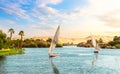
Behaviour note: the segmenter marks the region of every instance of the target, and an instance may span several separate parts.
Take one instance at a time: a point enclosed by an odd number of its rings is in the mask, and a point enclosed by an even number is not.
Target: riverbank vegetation
[[[99,45],[100,48],[104,48],[113,49],[120,49],[120,36],[114,36],[112,41],[110,41],[106,43],[104,42],[102,38],[101,38],[98,40],[96,40]],[[91,41],[92,40],[88,40],[85,42],[78,43],[78,45],[76,46],[81,47],[93,47]]]
[[[0,56],[5,56],[12,55],[21,54],[25,53],[23,51],[24,49],[12,48],[8,48],[6,49],[1,49],[0,52]]]
[[[47,47],[51,47],[50,46],[52,39],[50,38],[46,39],[48,40],[37,39],[35,40],[31,38],[32,39],[25,39],[23,42],[23,47],[28,48],[30,47],[35,48],[40,48],[45,47],[43,48]],[[55,46],[58,47],[62,47],[63,45],[59,43]]]
[[[11,34],[9,35],[11,36],[7,37],[6,33],[4,33],[1,29],[0,32],[0,56],[13,55],[17,54],[21,54],[24,53],[22,47],[15,46],[16,41],[12,40],[12,36],[14,33],[15,32],[14,29],[11,28],[11,30],[10,28],[8,32]],[[22,42],[22,40],[19,41]],[[20,42],[20,44],[21,44],[21,43]]]
[[[20,50],[24,50],[21,48],[40,48],[45,47],[43,48],[47,47],[51,47],[50,46],[52,39],[50,38],[46,39],[48,40],[36,39],[31,38],[27,39],[23,39],[24,33],[24,31],[21,31],[17,34],[21,36],[20,37],[19,39],[12,39],[13,34],[15,33],[14,28],[13,30],[12,28],[8,30],[8,32],[10,35],[11,36],[7,36],[1,29],[0,32],[0,55],[3,54],[1,55],[6,54],[4,55],[9,54],[15,53],[16,50],[16,54],[20,52],[22,51]],[[55,46],[58,47],[62,47],[62,44],[59,43]]]

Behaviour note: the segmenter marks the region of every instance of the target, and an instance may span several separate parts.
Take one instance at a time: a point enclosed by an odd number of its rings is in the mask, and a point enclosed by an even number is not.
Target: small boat
[[[59,55],[58,53],[52,53],[54,54],[49,54],[49,57],[55,57]]]
[[[59,24],[55,34],[50,46],[49,50],[48,51],[49,56],[50,58],[58,56],[58,53],[52,53],[52,52],[56,46],[56,45],[58,42],[60,31],[60,26]]]
[[[99,53],[99,51],[100,49],[98,44],[93,36],[94,35],[91,35],[92,43],[92,44],[95,49],[94,53]]]
[[[95,48],[94,54],[95,53],[99,53],[99,50],[98,43]]]

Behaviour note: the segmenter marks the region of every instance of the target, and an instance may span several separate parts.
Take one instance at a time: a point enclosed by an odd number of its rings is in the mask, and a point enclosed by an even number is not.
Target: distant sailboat
[[[50,47],[48,51],[49,57],[54,57],[58,56],[58,53],[52,53],[52,52],[56,46],[56,45],[58,42],[58,40],[60,32],[60,24],[57,29],[53,39],[51,43]]]
[[[98,45],[98,44],[93,36],[94,35],[92,35],[91,34],[92,44],[95,49],[94,53],[98,53],[100,49]]]

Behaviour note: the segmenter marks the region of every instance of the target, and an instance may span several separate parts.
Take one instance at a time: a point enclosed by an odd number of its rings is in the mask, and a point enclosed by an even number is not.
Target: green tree
[[[6,40],[6,35],[1,29],[0,31],[0,49],[4,48]]]
[[[103,43],[103,39],[101,37],[98,41],[98,43]]]
[[[92,42],[92,40],[87,40],[87,42],[85,43],[91,44]]]
[[[120,48],[120,44],[116,44],[115,46],[116,48]]]
[[[45,41],[48,42],[52,42],[52,40],[53,39],[49,38]]]
[[[8,31],[9,34],[10,32],[10,41],[12,38],[12,33],[13,35],[15,31],[13,30],[15,29],[10,28]]]
[[[120,36],[114,36],[113,41],[120,41]]]
[[[20,48],[22,48],[22,40],[23,42],[24,31],[20,31],[19,34],[21,38],[20,41],[21,39],[20,44]]]

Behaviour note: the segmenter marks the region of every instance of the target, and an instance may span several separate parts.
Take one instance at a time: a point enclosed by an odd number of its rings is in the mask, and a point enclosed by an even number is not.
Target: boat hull
[[[51,58],[59,56],[58,55],[58,53],[53,53],[55,54],[49,54],[50,59]]]
[[[94,53],[100,53],[98,51],[94,51]]]

